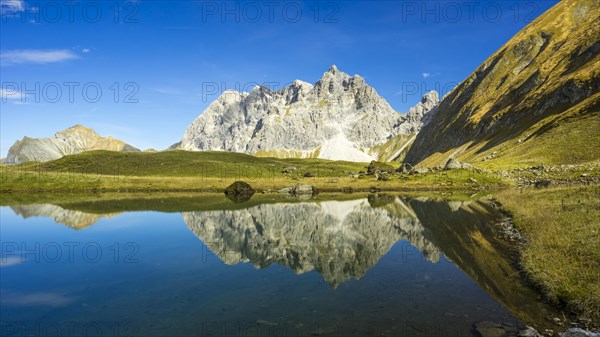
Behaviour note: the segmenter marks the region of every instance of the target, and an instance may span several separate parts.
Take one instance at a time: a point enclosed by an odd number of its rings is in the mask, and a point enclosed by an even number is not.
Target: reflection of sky
[[[75,300],[60,294],[44,292],[20,294],[11,292],[3,292],[1,293],[0,301],[2,305],[15,306],[39,306],[60,307],[68,305]]]

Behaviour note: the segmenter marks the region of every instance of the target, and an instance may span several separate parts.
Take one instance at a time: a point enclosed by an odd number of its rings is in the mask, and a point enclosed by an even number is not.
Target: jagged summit
[[[340,70],[334,64],[314,85],[298,80],[279,90],[271,90],[265,87],[259,87],[249,93],[226,91],[203,112],[188,128],[179,147],[184,150],[199,151],[215,150],[239,152],[266,156],[307,158],[314,157],[337,160],[368,161],[380,158],[377,147],[384,144],[399,135],[407,136],[418,132],[422,126],[421,117],[438,102],[436,94],[430,93],[414,108],[414,112],[403,115],[397,112],[359,75],[351,76]]]
[[[433,90],[428,92],[422,97],[421,103],[425,104],[428,102],[435,102],[439,101],[439,95],[437,91]]]

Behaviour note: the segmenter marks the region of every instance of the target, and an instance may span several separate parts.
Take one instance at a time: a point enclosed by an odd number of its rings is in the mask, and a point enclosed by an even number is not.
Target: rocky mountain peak
[[[292,83],[292,86],[297,87],[301,87],[312,88],[313,86],[313,85],[304,81],[297,79]]]
[[[428,92],[422,97],[420,102],[409,110],[406,116],[408,120],[413,123],[420,122],[424,125],[428,123],[431,119],[437,109],[435,109],[440,102],[438,93],[432,90]]]
[[[422,97],[421,102],[422,103],[425,105],[427,105],[432,106],[436,104],[440,101],[439,98],[438,92],[434,90],[428,92]]]
[[[55,133],[55,137],[70,137],[78,135],[85,135],[88,137],[92,138],[96,138],[100,137],[94,130],[88,127],[78,124],[75,125],[70,127],[64,130]]]
[[[382,144],[399,134],[408,135],[418,131],[422,124],[420,119],[437,101],[437,93],[429,93],[424,102],[418,103],[418,112],[409,117],[396,112],[360,75],[351,76],[332,66],[314,86],[299,80],[280,90],[272,90],[263,87],[255,88],[251,93],[225,92],[202,113],[188,128],[183,137],[180,148],[193,151],[220,150],[281,157],[316,157],[328,159],[360,161],[370,161],[378,158],[377,150],[371,150],[374,146]]]

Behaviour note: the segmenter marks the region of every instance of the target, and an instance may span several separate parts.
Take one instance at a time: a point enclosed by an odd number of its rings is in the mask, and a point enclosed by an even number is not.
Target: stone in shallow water
[[[280,193],[286,194],[290,194],[295,196],[308,195],[310,196],[315,195],[319,193],[317,188],[311,185],[305,184],[301,184],[296,186],[292,187],[285,188],[278,191]]]
[[[531,327],[527,327],[527,328],[520,331],[519,332],[518,336],[521,337],[540,337],[540,335],[536,330]]]
[[[313,195],[311,194],[316,194],[316,188],[311,185],[303,184],[296,186],[293,190],[293,194],[298,195],[304,194],[308,194]]]
[[[478,336],[483,337],[505,337],[506,331],[502,325],[494,322],[488,321],[481,321],[483,322],[476,323],[474,327],[476,332],[477,332]]]
[[[237,181],[232,184],[226,188],[224,192],[227,198],[228,198],[234,202],[239,203],[245,202],[249,200],[256,191],[247,183],[242,181]]]

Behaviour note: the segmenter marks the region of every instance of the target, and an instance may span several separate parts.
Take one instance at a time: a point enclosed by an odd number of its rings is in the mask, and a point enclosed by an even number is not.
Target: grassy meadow
[[[510,182],[495,175],[467,170],[458,170],[412,175],[391,174],[388,181],[378,180],[373,176],[358,173],[367,170],[368,163],[362,163],[316,159],[291,159],[261,158],[239,153],[170,151],[153,153],[134,153],[99,151],[91,151],[44,163],[27,163],[9,166],[2,166],[0,191],[15,192],[110,191],[189,191],[220,192],[236,180],[246,181],[255,189],[261,191],[275,190],[303,183],[314,185],[320,190],[335,192],[350,188],[356,191],[366,191],[374,187],[384,190],[452,189],[471,189],[494,188],[505,186]],[[287,169],[292,172],[283,173]]]
[[[520,264],[529,279],[542,289],[543,293],[551,300],[565,305],[570,309],[600,321],[600,185],[586,187],[537,189],[507,189],[497,193],[498,200],[512,215],[516,228],[526,236],[527,240],[520,253]]]

